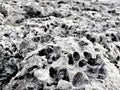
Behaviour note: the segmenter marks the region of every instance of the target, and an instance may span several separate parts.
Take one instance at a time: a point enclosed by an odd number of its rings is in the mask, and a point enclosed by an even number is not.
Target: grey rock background
[[[120,6],[119,1],[111,2],[104,2],[100,0],[96,1],[96,0],[43,0],[1,0],[0,3],[0,90],[64,90],[119,90],[120,88],[120,54]]]

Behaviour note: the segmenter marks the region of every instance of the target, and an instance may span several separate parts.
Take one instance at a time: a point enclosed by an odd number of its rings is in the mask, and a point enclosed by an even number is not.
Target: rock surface
[[[105,3],[100,0],[0,0],[0,90],[119,90],[120,88],[120,41],[120,6],[119,1],[112,3]]]

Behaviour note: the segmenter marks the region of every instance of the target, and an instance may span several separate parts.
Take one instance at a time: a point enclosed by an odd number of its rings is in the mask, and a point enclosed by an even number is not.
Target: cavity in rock
[[[67,69],[60,69],[59,72],[58,76],[60,76],[57,78],[62,79],[68,81],[69,81],[69,77],[68,74]]]
[[[73,65],[74,63],[73,59],[72,54],[69,54],[67,55],[68,59],[68,64],[69,64]]]
[[[81,60],[80,60],[78,64],[80,68],[81,67],[82,67],[86,65],[87,63],[87,61],[83,59]]]
[[[96,65],[96,59],[92,58],[88,59],[88,62],[87,63],[92,66]]]
[[[26,11],[25,17],[28,18],[36,18],[41,17],[41,12],[33,9],[33,7],[29,7],[31,6],[27,7],[26,7],[25,11]]]
[[[75,74],[73,78],[73,79],[72,83],[74,85],[72,86],[79,87],[84,84],[87,84],[88,82],[88,81],[83,74],[84,73],[79,72]]]
[[[23,59],[23,56],[18,53],[16,53],[14,57],[15,58]]]
[[[91,53],[87,52],[85,52],[83,53],[86,59],[88,59],[92,58],[92,57]]]
[[[57,70],[52,67],[51,68],[50,66],[49,73],[52,78],[56,78],[57,74]]]
[[[43,50],[39,51],[38,55],[40,56],[44,56],[48,54],[46,49],[41,49]]]
[[[75,61],[79,61],[80,57],[79,53],[78,52],[74,52],[73,55],[73,57]]]

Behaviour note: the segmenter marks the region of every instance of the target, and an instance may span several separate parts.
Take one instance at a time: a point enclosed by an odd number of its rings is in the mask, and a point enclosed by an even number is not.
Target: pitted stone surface
[[[120,4],[118,0],[114,0],[114,2],[106,0],[106,2],[102,2],[105,0],[0,0],[0,90],[119,90],[120,86],[119,81],[120,83],[120,39]]]

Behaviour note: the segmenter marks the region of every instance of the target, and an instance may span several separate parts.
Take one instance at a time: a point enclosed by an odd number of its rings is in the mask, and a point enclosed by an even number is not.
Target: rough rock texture
[[[120,29],[120,3],[105,3],[98,0],[0,0],[0,90],[64,90],[120,90]]]

